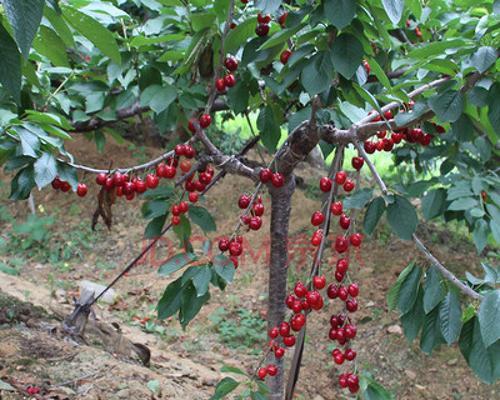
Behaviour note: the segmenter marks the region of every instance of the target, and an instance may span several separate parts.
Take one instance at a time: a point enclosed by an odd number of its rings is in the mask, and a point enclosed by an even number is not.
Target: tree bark
[[[277,325],[285,319],[285,299],[287,292],[288,245],[288,240],[289,224],[291,209],[291,200],[295,187],[295,178],[291,174],[287,179],[285,186],[281,188],[270,187],[271,202],[271,246],[269,276],[268,322],[269,329]],[[269,361],[277,365],[278,369],[278,374],[270,380],[268,384],[270,388],[270,400],[282,400],[284,395],[284,382],[283,359],[276,360],[272,352],[269,357]]]

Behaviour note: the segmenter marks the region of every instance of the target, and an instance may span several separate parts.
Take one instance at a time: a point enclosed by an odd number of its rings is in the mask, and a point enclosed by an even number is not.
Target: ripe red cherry
[[[228,239],[227,238],[223,238],[219,240],[219,244],[218,245],[219,249],[223,252],[227,251],[229,249],[230,243]]]
[[[104,188],[105,186],[106,190],[110,190],[114,188],[114,182],[113,177],[107,177],[105,182],[104,184]]]
[[[373,154],[376,150],[376,146],[373,142],[369,141],[365,141],[364,144],[364,150],[369,154]]]
[[[185,145],[184,148],[184,155],[185,157],[190,159],[195,157],[196,153],[196,151],[193,146],[187,145]]]
[[[384,112],[384,117],[388,120],[392,119],[393,117],[392,111],[390,110],[388,110]]]
[[[345,359],[349,360],[347,361],[352,361],[356,358],[357,352],[350,348],[346,350],[344,354]]]
[[[284,342],[285,346],[290,347],[294,346],[296,342],[296,340],[295,336],[291,335],[290,335],[283,338],[283,344]]]
[[[235,57],[229,56],[225,59],[225,60],[224,64],[227,69],[232,72],[236,71],[238,67],[238,62]]]
[[[322,212],[318,211],[317,211],[315,212],[314,212],[311,218],[311,224],[314,226],[318,226],[322,224],[324,222],[325,218]]]
[[[377,141],[375,145],[376,145],[376,150],[378,151],[382,151],[384,148],[384,144],[383,140],[379,140],[381,141]]]
[[[267,368],[263,367],[261,369],[260,367],[257,374],[260,380],[264,380],[268,373],[268,372]]]
[[[250,204],[251,200],[251,197],[245,194],[242,194],[239,199],[238,202],[238,204],[239,208],[244,210],[247,209]]]
[[[236,256],[236,257],[241,255],[243,250],[242,246],[239,242],[235,241],[231,242],[229,247],[229,251],[232,256]]]
[[[306,320],[306,318],[304,314],[295,314],[292,318],[290,322],[291,328],[295,331],[300,331],[305,324]]]
[[[180,213],[186,213],[189,209],[189,204],[185,201],[181,201],[178,206],[179,208]]]
[[[269,15],[262,15],[260,12],[257,16],[257,21],[262,24],[269,24],[267,23],[271,22],[271,16]]]
[[[330,210],[332,213],[334,215],[338,216],[342,214],[343,210],[343,206],[341,201],[337,201],[337,202],[332,203]]]
[[[392,140],[386,138],[382,140],[383,146],[384,151],[388,152],[392,151],[392,150],[394,146],[394,142],[393,144]]]
[[[258,25],[255,30],[256,34],[261,37],[267,36],[269,32],[269,25],[265,24],[258,24]]]
[[[336,271],[334,275],[337,282],[342,282],[344,280],[345,274],[341,273],[340,271]]]
[[[79,197],[83,197],[87,194],[88,190],[87,185],[83,183],[79,183],[77,186],[77,194]]]
[[[181,223],[181,219],[180,216],[173,215],[171,221],[172,225],[176,226],[180,224]]]
[[[273,327],[269,332],[269,337],[272,339],[274,339],[278,337],[279,335],[279,328],[277,327]]]
[[[320,180],[319,187],[320,185],[320,190],[323,192],[328,192],[331,190],[332,186],[332,182],[330,178],[326,177],[322,177]]]
[[[289,335],[290,333],[290,325],[288,322],[282,321],[284,322],[281,322],[278,329],[279,329],[279,334],[283,337],[285,337]]]
[[[336,353],[333,357],[335,363],[339,365],[343,364],[344,360],[344,355],[341,353]]]
[[[113,176],[113,183],[115,187],[119,187],[124,185],[125,181],[125,179],[124,175],[119,172],[116,172]]]
[[[180,157],[181,156],[185,155],[185,146],[182,144],[177,144],[174,149],[175,154]]]
[[[265,211],[265,207],[264,206],[262,203],[257,203],[253,205],[253,210],[256,216],[261,216],[263,215]]]
[[[363,167],[364,163],[364,159],[361,157],[353,157],[351,163],[354,169],[359,170]]]
[[[196,120],[194,119],[190,119],[188,123],[188,128],[190,132],[195,133],[196,133],[196,128],[195,124]]]
[[[340,171],[336,173],[335,178],[335,182],[339,185],[343,185],[347,178],[347,174],[343,171]]]
[[[425,134],[421,137],[420,142],[423,146],[428,146],[430,143],[432,139],[432,136],[429,134]]]
[[[355,184],[353,180],[347,179],[344,184],[343,187],[346,192],[350,192],[355,188]]]
[[[262,220],[260,217],[256,216],[250,219],[249,226],[251,230],[258,230],[261,228],[262,224]]]
[[[285,300],[285,305],[286,303],[287,307],[291,309],[293,306],[293,305],[297,299],[292,295],[291,294],[287,296]]]
[[[272,171],[268,168],[264,168],[262,169],[261,169],[259,174],[260,180],[262,183],[266,183],[272,180],[273,175]]]
[[[335,250],[340,253],[344,253],[348,248],[348,242],[343,236],[339,236],[336,238],[335,245]]]
[[[224,92],[226,89],[225,79],[224,78],[220,78],[216,80],[215,85],[216,88],[218,92]]]
[[[277,366],[273,364],[269,364],[267,367],[267,371],[270,377],[271,376],[276,376],[278,371]]]
[[[320,276],[314,276],[313,279],[313,285],[316,289],[320,290],[324,288],[326,285],[326,277],[322,275]]]
[[[340,273],[344,274],[347,272],[349,264],[347,260],[343,258],[342,258],[338,260],[336,266],[336,271],[340,272]]]
[[[108,176],[104,173],[99,173],[96,177],[96,183],[101,186],[103,186],[105,184],[107,177]]]
[[[349,312],[353,312],[357,311],[358,307],[358,303],[357,303],[356,299],[351,299],[346,301],[346,308]]]
[[[199,198],[199,194],[196,192],[190,192],[188,196],[188,198],[191,203],[195,203],[197,202]]]
[[[316,247],[320,245],[323,237],[322,229],[315,231],[314,233],[311,240],[311,244]]]
[[[281,63],[285,65],[288,61],[292,53],[289,49],[285,50],[281,53],[280,58]]]
[[[357,329],[356,326],[349,324],[347,324],[344,329],[346,338],[350,339],[354,339],[355,338],[357,333]]]
[[[159,179],[157,175],[152,174],[148,174],[146,177],[146,184],[149,189],[153,189],[157,187],[159,183]]]
[[[353,283],[349,285],[348,288],[349,295],[353,297],[357,297],[359,294],[359,286],[355,283]]]
[[[125,182],[125,183],[123,187],[123,194],[126,196],[128,196],[134,193],[135,189],[135,187],[134,183],[130,182]]]
[[[278,172],[277,172],[273,174],[271,180],[272,185],[277,188],[281,187],[284,185],[285,181],[284,175]]]
[[[381,131],[377,132],[377,137],[381,139],[382,139],[386,137],[387,132],[384,130],[385,131]]]
[[[285,349],[281,347],[277,347],[274,351],[275,357],[279,359],[283,357],[285,353]]]
[[[230,87],[231,87],[235,86],[236,82],[236,80],[233,74],[229,74],[225,76],[224,79],[225,86]]]
[[[362,241],[362,235],[359,233],[355,233],[350,236],[350,242],[354,247],[358,247],[361,245]]]
[[[180,169],[185,173],[189,172],[191,169],[191,165],[192,167],[191,161],[187,159],[183,159],[181,163],[180,164]]]
[[[436,125],[435,128],[437,132],[437,133],[442,134],[446,132],[445,128],[444,127],[440,125]]]
[[[391,140],[394,144],[398,144],[402,141],[403,137],[404,136],[400,133],[393,132],[391,136]]]
[[[365,70],[367,75],[370,75],[371,71],[371,67],[369,63],[367,62],[369,61],[363,60],[363,66]]]
[[[207,128],[211,124],[212,120],[211,116],[208,114],[202,114],[199,119],[200,126],[203,128]]]
[[[322,306],[323,300],[320,294],[320,293],[315,290],[311,291],[309,291],[306,295],[306,299],[311,308],[316,309],[320,309]]]
[[[301,281],[297,282],[294,288],[294,292],[296,296],[300,298],[305,296],[306,295],[308,291],[306,287]]]
[[[330,284],[327,289],[327,295],[330,299],[334,299],[338,297],[338,286],[334,284]]]
[[[61,183],[61,187],[60,190],[65,193],[69,191],[70,191],[71,187],[71,186],[68,182],[64,181]]]
[[[179,205],[175,205],[177,204],[173,205],[172,204],[171,211],[172,215],[177,216],[179,216],[181,213],[181,209],[180,211]]]
[[[338,291],[338,296],[342,301],[346,301],[348,298],[348,290],[343,286],[341,286]]]
[[[278,23],[282,26],[280,27],[284,28],[286,24],[286,20],[288,16],[288,12],[284,12],[286,13],[281,14],[279,18],[278,19]]]
[[[164,169],[164,173],[163,177],[169,179],[171,179],[175,177],[176,173],[177,172],[175,167],[170,165],[166,165]]]
[[[349,217],[344,214],[343,213],[340,217],[339,222],[340,227],[346,230],[349,228],[350,224],[351,221]]]
[[[52,182],[51,184],[53,188],[53,189],[57,190],[61,188],[61,186],[62,182],[57,176]]]
[[[341,388],[347,388],[348,386],[347,382],[347,378],[346,374],[341,374],[339,377],[339,384]]]
[[[143,193],[147,190],[147,186],[146,184],[142,179],[138,178],[135,183],[135,191],[138,193]]]

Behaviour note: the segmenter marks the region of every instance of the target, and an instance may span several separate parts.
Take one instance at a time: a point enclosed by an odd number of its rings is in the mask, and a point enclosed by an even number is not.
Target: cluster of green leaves
[[[168,285],[164,293],[157,306],[159,319],[166,319],[177,313],[180,323],[184,328],[197,315],[201,308],[210,298],[210,284],[222,290],[233,280],[235,269],[234,265],[230,259],[222,254],[214,257],[210,262],[191,266],[177,279]],[[182,269],[193,262],[198,261],[198,257],[193,253],[187,252],[178,254],[173,257],[160,267],[158,273],[162,276],[167,276]]]
[[[499,271],[485,264],[483,266],[486,275],[484,279],[479,279],[469,274],[468,278],[477,290],[483,291],[484,297],[477,313],[473,304],[462,310],[459,293],[442,276],[438,269],[433,266],[425,270],[411,262],[400,274],[394,286],[390,290],[387,297],[389,309],[399,309],[403,329],[408,341],[413,342],[420,334],[420,346],[423,351],[430,354],[436,347],[442,344],[450,345],[457,343],[467,363],[480,379],[488,383],[492,383],[500,377],[500,315],[498,311],[500,306],[500,290],[495,288],[500,282]]]

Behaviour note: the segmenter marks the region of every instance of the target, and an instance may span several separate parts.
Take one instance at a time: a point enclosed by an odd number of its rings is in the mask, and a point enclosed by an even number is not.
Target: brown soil
[[[92,344],[76,346],[48,329],[61,325],[53,310],[70,312],[71,297],[77,293],[79,280],[88,279],[102,283],[109,282],[126,262],[139,252],[143,244],[142,235],[145,224],[140,214],[140,201],[120,201],[113,207],[114,225],[110,231],[101,225],[92,236],[91,249],[82,250],[82,256],[54,265],[38,262],[26,255],[18,278],[0,274],[0,378],[16,387],[18,392],[0,392],[0,398],[20,399],[27,394],[23,390],[30,384],[41,386],[46,398],[111,399],[145,399],[153,397],[146,384],[154,379],[160,382],[162,399],[209,399],[220,376],[220,368],[226,363],[252,371],[259,359],[252,350],[235,350],[224,344],[208,317],[222,305],[232,314],[242,307],[265,317],[267,277],[265,258],[267,237],[263,234],[251,233],[245,236],[254,255],[245,259],[237,272],[235,282],[222,293],[213,289],[211,300],[184,332],[176,320],[156,321],[157,326],[167,330],[163,335],[146,333],[134,316],[154,318],[154,305],[170,280],[158,277],[156,270],[160,262],[178,243],[170,233],[157,251],[116,286],[122,298],[115,306],[99,305],[96,310],[98,320],[119,323],[126,337],[149,347],[152,353],[152,364],[149,369],[130,360],[115,357],[103,348]],[[358,266],[356,276],[361,283],[360,310],[356,317],[360,321],[356,343],[359,367],[367,369],[385,386],[393,391],[398,399],[492,399],[498,396],[499,386],[489,386],[480,382],[468,368],[456,347],[443,347],[431,356],[424,355],[415,344],[409,345],[401,334],[388,332],[388,328],[398,324],[397,314],[387,312],[385,295],[399,273],[416,254],[414,245],[390,237],[383,225],[372,239],[367,239],[361,253],[355,254]],[[328,339],[328,313],[314,314],[310,321],[302,372],[298,386],[297,399],[329,400],[344,398],[335,385],[338,372],[332,364]],[[63,232],[80,229],[82,221],[90,222],[95,203],[95,186],[83,201],[73,195],[58,193],[48,189],[34,194],[40,215],[56,215],[59,219],[52,233],[64,240]],[[308,245],[310,214],[321,205],[300,190],[295,195],[291,227],[292,259],[290,263],[291,281],[306,274],[310,264]],[[238,194],[234,188],[251,189],[251,185],[242,178],[232,177],[215,187],[203,204],[216,215],[219,235],[231,232],[237,217],[235,205]],[[130,151],[127,145],[108,143],[103,154],[96,153],[92,144],[80,138],[68,146],[79,162],[107,168],[110,160],[107,154],[111,154],[115,165],[137,164],[139,151]],[[478,263],[471,248],[460,240],[423,232],[438,257],[459,274]],[[5,203],[16,218],[23,221],[28,214],[28,205]],[[18,308],[14,313],[17,317],[2,321],[2,308],[14,304]],[[301,173],[306,181],[313,182],[318,173],[305,167]],[[11,224],[3,223],[2,237],[11,229]],[[155,150],[145,149],[146,156],[154,155]],[[2,198],[7,198],[4,187]],[[261,232],[266,232],[267,223]],[[325,264],[327,274],[330,267]],[[90,182],[90,176],[83,179]]]

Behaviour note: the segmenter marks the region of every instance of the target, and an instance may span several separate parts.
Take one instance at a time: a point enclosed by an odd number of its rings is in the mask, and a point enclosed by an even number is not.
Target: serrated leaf
[[[420,284],[420,280],[422,273],[422,269],[418,267],[414,267],[411,271],[401,282],[398,298],[398,307],[402,315],[406,314],[411,310],[417,298]]]
[[[400,22],[404,8],[404,0],[382,0],[382,3],[387,14],[389,18],[394,25],[396,25]]]
[[[316,55],[309,59],[301,73],[301,84],[310,96],[320,93],[328,89],[328,83],[333,76],[333,66],[331,54],[332,53],[324,51],[316,54]]]
[[[158,273],[163,276],[169,275],[181,269],[187,265],[191,263],[197,259],[196,254],[187,252],[189,253],[181,253],[176,255],[172,257],[159,268]]]
[[[392,229],[401,238],[407,240],[411,240],[412,236],[416,229],[418,222],[417,214],[413,205],[405,198],[399,195],[394,195],[394,202],[388,205],[387,210],[387,218]]]
[[[389,290],[387,294],[387,302],[389,311],[394,310],[397,306],[399,298],[401,286],[402,283],[406,278],[416,267],[413,262],[408,264],[399,275],[395,283]]]
[[[371,201],[364,216],[364,220],[363,224],[365,232],[369,235],[372,234],[379,221],[381,217],[385,211],[386,207],[384,199],[381,197],[377,197]]]
[[[145,107],[148,106],[154,111],[159,114],[168,108],[173,102],[176,99],[177,95],[175,87],[168,85],[161,86],[159,85],[152,85],[147,88],[141,93],[140,100],[141,106]]]
[[[206,233],[216,231],[216,223],[211,214],[204,207],[200,207],[191,205],[189,209],[189,217],[192,222],[199,226]]]
[[[182,289],[181,278],[180,278],[175,281],[169,284],[164,292],[164,293],[157,306],[158,315],[158,319],[164,319],[168,318],[177,312],[181,306],[181,299],[183,291]]]
[[[200,297],[207,293],[212,275],[211,269],[207,266],[201,266],[197,268],[198,272],[196,274],[192,279],[192,281],[197,293],[197,296]]]
[[[343,205],[345,209],[363,209],[366,205],[371,199],[373,195],[373,189],[365,188],[355,192],[352,196],[346,197],[343,201]]]
[[[423,305],[423,291],[422,287],[419,287],[417,296],[413,306],[407,313],[401,316],[401,321],[404,333],[407,339],[410,343],[414,341],[419,333],[422,327],[425,316]]]
[[[497,53],[495,49],[491,47],[487,46],[481,46],[471,57],[471,63],[480,73],[484,73],[486,71],[494,64],[497,59]]]
[[[16,102],[19,102],[22,78],[21,67],[21,55],[18,51],[16,44],[2,24],[0,22],[0,82],[2,85],[10,94],[14,98]]]
[[[448,90],[442,93],[439,93],[429,99],[429,106],[435,113],[440,120],[446,122],[454,122],[458,120],[462,114],[464,107],[464,102],[463,95],[460,91]]]
[[[454,291],[449,291],[441,303],[439,309],[439,317],[442,335],[448,345],[450,345],[458,340],[462,326],[461,316],[462,314],[460,303],[458,296]]]
[[[439,271],[435,266],[431,266],[426,273],[424,287],[424,298],[423,300],[424,310],[426,314],[433,310],[443,299],[445,295],[445,289],[442,283],[442,277]]]
[[[51,183],[57,176],[57,166],[55,157],[49,153],[43,153],[41,157],[34,163],[35,181],[39,189],[40,189]]]
[[[349,25],[353,19],[355,15],[356,11],[356,0],[324,0],[324,14],[328,21],[338,29],[342,29]]]
[[[217,274],[226,284],[231,283],[234,277],[235,271],[236,270],[233,263],[227,256],[221,254],[214,257],[213,262],[214,267]]]
[[[445,211],[446,203],[446,190],[441,188],[429,191],[422,200],[422,211],[425,218],[429,220],[441,215]]]
[[[334,68],[347,79],[350,79],[354,74],[362,61],[364,52],[361,42],[354,36],[348,33],[344,33],[337,37],[332,47],[332,60]]]
[[[488,347],[498,340],[500,339],[500,290],[496,289],[487,293],[481,303],[478,315],[481,333],[485,347]]]
[[[220,400],[233,391],[240,385],[237,381],[230,377],[225,377],[218,383],[215,390],[215,394],[209,399],[212,400]]]
[[[444,342],[441,332],[439,313],[439,308],[435,308],[432,312],[426,315],[421,336],[420,347],[424,353],[431,354],[434,348],[440,344]]]

